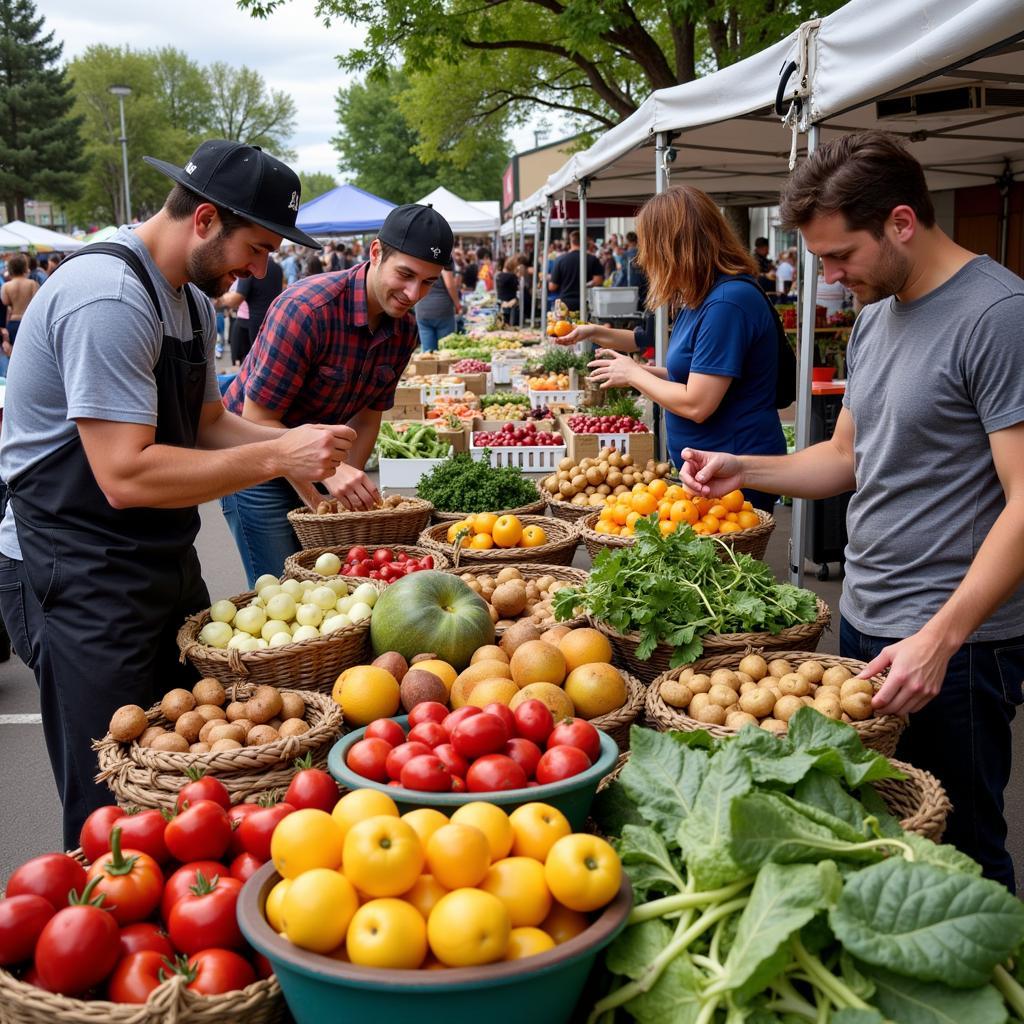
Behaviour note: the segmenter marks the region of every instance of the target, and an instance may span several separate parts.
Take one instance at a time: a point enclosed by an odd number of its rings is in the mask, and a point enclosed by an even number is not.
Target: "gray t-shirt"
[[[78,257],[60,269],[30,305],[23,320],[7,376],[2,434],[0,438],[0,478],[9,481],[67,443],[75,435],[77,417],[156,426],[157,396],[154,369],[161,352],[163,333],[157,312],[137,277],[122,260],[102,253]],[[191,325],[184,290],[172,288],[132,229],[122,228],[110,241],[128,245],[140,255],[153,280],[166,321],[168,335],[191,339]],[[215,341],[214,316],[211,302],[193,287],[207,342],[207,378],[204,402],[220,400],[212,349]],[[13,516],[9,507],[0,527],[0,552],[11,558],[22,558]]]
[[[854,419],[856,491],[849,505],[847,560],[841,612],[861,632],[882,637],[905,637],[922,628],[956,590],[1006,501],[993,464],[988,435],[1024,421],[1024,281],[984,255],[971,261],[949,280],[920,299],[902,304],[892,297],[864,308],[851,335],[847,355],[849,378],[844,403]],[[969,639],[996,640],[1024,635],[1024,590],[1022,586]]]

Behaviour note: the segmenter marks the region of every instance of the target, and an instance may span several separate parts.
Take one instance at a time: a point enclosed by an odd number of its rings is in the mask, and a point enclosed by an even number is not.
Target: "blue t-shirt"
[[[775,403],[777,368],[777,331],[772,313],[751,276],[720,276],[698,308],[681,310],[675,320],[669,340],[666,364],[670,381],[685,383],[692,372],[733,378],[716,412],[701,424],[665,410],[669,455],[678,467],[681,450],[686,447],[737,454],[785,454],[786,445]]]

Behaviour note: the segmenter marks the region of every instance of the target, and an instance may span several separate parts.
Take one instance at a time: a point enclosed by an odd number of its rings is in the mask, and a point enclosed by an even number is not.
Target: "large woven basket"
[[[905,831],[914,833],[937,843],[941,841],[952,805],[939,780],[931,773],[907,763],[890,758],[890,763],[907,777],[901,780],[887,779],[872,784],[892,814],[900,819],[900,825]],[[621,754],[611,773],[600,781],[597,792],[601,792],[613,782],[628,761],[629,752]]]
[[[590,719],[591,724],[605,732],[613,738],[623,752],[629,749],[629,736],[631,725],[642,724],[644,711],[644,701],[646,686],[633,675],[619,668],[626,684],[627,695],[625,704],[620,708],[607,714]]]
[[[559,500],[548,498],[548,508],[554,517],[571,522],[577,522],[601,510],[589,505],[576,505],[569,501]]]
[[[446,542],[446,535],[451,523],[439,523],[425,529],[419,539],[419,545],[445,555],[454,566],[465,565],[490,565],[499,568],[509,565],[530,562],[548,564],[571,565],[578,542],[575,525],[544,516],[521,516],[523,526],[537,525],[543,528],[548,538],[547,543],[530,548],[510,548],[472,549],[462,545],[456,554],[454,546]]]
[[[197,754],[152,750],[136,743],[122,744],[108,734],[92,744],[98,755],[99,771],[95,781],[105,782],[120,805],[173,810],[179,790],[188,782],[187,769],[202,767],[206,775],[216,778],[227,787],[233,803],[250,802],[265,794],[276,796],[285,791],[296,772],[295,759],[311,753],[314,767],[325,768],[330,748],[343,733],[343,718],[341,709],[330,696],[313,691],[300,691],[307,705],[306,718],[311,727],[307,733],[280,739],[268,744],[213,753]],[[156,705],[146,712],[150,724],[173,728]],[[243,687],[234,695],[242,700],[252,688]]]
[[[319,582],[329,579],[343,579],[353,586],[366,582],[366,578],[346,576],[324,577],[312,568],[319,556],[325,553],[333,553],[343,559],[348,550],[348,546],[328,546],[303,550],[288,557],[284,565],[284,576],[304,581]],[[371,541],[371,547],[387,546],[394,552],[403,552],[409,557],[419,559],[429,554],[434,558],[434,569],[447,569],[449,560],[439,552],[425,548],[404,544],[390,544],[382,545]]]
[[[692,668],[695,673],[710,673],[719,668],[736,669],[744,654],[737,652],[732,654],[703,658],[688,666],[682,666],[659,676],[649,685],[646,696],[646,718],[651,727],[661,731],[675,730],[686,731],[705,729],[715,737],[734,736],[739,731],[728,727],[702,723],[666,703],[660,695],[660,685],[664,680],[677,678],[687,668]],[[907,724],[907,718],[896,715],[885,715],[851,723],[863,744],[889,757],[895,753],[899,738]],[[855,676],[862,671],[866,663],[831,655],[814,655],[813,659],[827,668],[838,665],[848,668]],[[791,662],[795,669],[799,664],[812,659],[807,651],[773,651],[766,652],[770,658],[780,658]],[[885,676],[873,676],[871,682],[876,691],[881,687]]]
[[[494,510],[495,514],[500,515],[512,514],[520,517],[526,515],[543,515],[548,501],[538,493],[538,499],[525,505],[514,508],[499,510]],[[450,523],[460,521],[466,518],[471,513],[459,512],[450,512],[440,511],[435,508],[432,513],[432,523],[443,522]]]
[[[431,503],[419,498],[408,498],[396,508],[389,508],[321,514],[304,507],[289,512],[287,517],[297,536],[303,549],[325,546],[349,546],[371,542],[378,544],[412,544],[430,520],[433,507]]]
[[[199,633],[209,620],[209,608],[186,619],[176,635],[181,661],[189,660],[201,676],[210,676],[226,684],[246,683],[275,685],[283,688],[329,691],[342,670],[362,662],[369,650],[370,619],[341,628],[321,637],[261,650],[243,653],[235,649],[214,648],[198,642]],[[255,595],[252,591],[229,599],[238,606],[247,604]],[[381,591],[384,585],[375,580],[359,580],[370,583]]]
[[[730,533],[714,535],[712,539],[736,552],[746,553],[757,559],[763,559],[770,537],[777,524],[773,516],[761,510],[754,510],[760,521],[759,526]],[[599,519],[600,510],[589,509],[589,515],[582,516],[578,527],[580,536],[592,558],[596,558],[603,549],[628,546],[634,542],[634,538],[600,533],[594,529]],[[720,545],[717,549],[720,558],[727,559],[729,555]]]
[[[797,624],[782,630],[777,634],[754,633],[707,634],[702,637],[703,653],[707,657],[734,652],[746,653],[751,649],[776,650],[815,651],[823,631],[830,626],[831,610],[821,599],[817,598],[817,616],[813,622]],[[670,670],[670,662],[675,649],[671,644],[659,643],[646,661],[639,658],[636,653],[641,639],[639,633],[621,634],[606,624],[592,619],[593,625],[608,636],[619,659],[629,666],[630,670],[646,682],[650,682],[659,675]]]
[[[588,576],[588,571],[565,565],[549,565],[534,563],[524,563],[494,567],[493,572],[506,568],[515,568],[525,580],[537,579],[549,574],[560,581],[576,586],[583,586]],[[588,619],[586,615],[582,614],[571,619],[560,622],[554,620],[536,625],[542,630],[558,625],[564,625],[570,628],[574,628],[587,625]],[[449,568],[444,571],[463,577],[468,574],[477,575],[493,568],[478,565],[464,566],[458,569]],[[501,637],[507,627],[495,627],[497,637]]]

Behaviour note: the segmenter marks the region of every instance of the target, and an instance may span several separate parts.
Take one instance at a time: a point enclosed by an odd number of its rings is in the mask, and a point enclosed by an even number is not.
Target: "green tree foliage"
[[[305,203],[336,188],[338,183],[332,175],[321,172],[299,172],[301,188],[301,201]]]
[[[331,141],[339,153],[339,169],[349,172],[353,184],[398,204],[416,201],[440,184],[469,199],[498,199],[502,171],[509,160],[509,146],[497,131],[491,131],[472,140],[462,140],[456,150],[438,153],[431,159],[423,159],[423,139],[399,107],[409,89],[409,79],[399,71],[385,76],[371,76],[367,81],[338,90],[336,101],[340,130]]]
[[[72,116],[71,86],[64,79],[60,62],[63,45],[54,41],[54,32],[43,33],[44,18],[37,16],[34,0],[0,0],[0,196],[4,200],[8,220],[24,218],[25,198],[29,196],[60,201],[72,200],[78,193],[79,177],[84,165],[81,155],[80,118]]]
[[[199,137],[207,128],[213,101],[211,86],[207,76],[202,67],[181,51],[170,47],[163,47],[152,54],[155,65],[156,83],[164,100],[163,104],[171,127],[185,131],[191,137]]]
[[[295,153],[287,148],[287,141],[294,132],[296,112],[294,100],[286,92],[267,89],[264,79],[258,72],[245,66],[235,68],[223,62],[216,62],[207,69],[206,76],[212,99],[206,125],[214,135],[259,146],[283,159],[294,158]]]

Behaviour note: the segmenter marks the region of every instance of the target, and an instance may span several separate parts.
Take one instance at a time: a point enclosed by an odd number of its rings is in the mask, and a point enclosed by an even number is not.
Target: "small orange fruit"
[[[660,499],[666,495],[668,487],[664,479],[659,478],[652,481],[648,484],[648,489],[655,497]]]
[[[744,506],[744,499],[742,491],[737,489],[728,493],[720,498],[719,501],[729,512],[739,512]]]
[[[473,529],[475,534],[489,534],[491,533],[498,518],[497,514],[491,513],[480,513],[473,517]]]
[[[671,520],[663,520],[659,522],[659,529],[662,536],[668,536],[676,531],[678,523]]]
[[[718,532],[720,523],[719,519],[715,516],[709,513],[702,517],[701,521],[708,529],[709,534]]]
[[[737,521],[739,526],[743,529],[750,529],[760,525],[760,520],[756,513],[751,510],[744,510],[737,513]]]
[[[523,528],[519,546],[526,548],[530,548],[546,544],[548,539],[546,533],[542,527],[538,525],[531,525]]]
[[[503,515],[497,519],[493,526],[491,534],[496,545],[503,548],[515,547],[523,537],[523,527],[521,521],[515,515]]]
[[[490,549],[494,547],[494,538],[488,533],[476,533],[470,540],[468,545],[471,549],[480,550]]]

